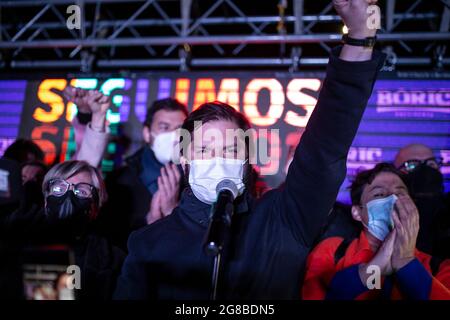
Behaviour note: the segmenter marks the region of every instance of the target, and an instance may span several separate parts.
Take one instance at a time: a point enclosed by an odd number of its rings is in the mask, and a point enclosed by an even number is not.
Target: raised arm
[[[328,214],[332,207],[346,174],[346,159],[374,85],[377,74],[384,60],[384,56],[378,52],[372,52],[372,48],[367,48],[345,45],[334,49],[331,53],[326,75],[315,110],[311,116],[295,154],[287,176],[281,200],[283,218],[297,239],[307,247],[312,246],[322,227]],[[349,36],[353,38],[361,38],[375,35],[376,30],[369,30],[366,23],[368,4],[366,0],[334,0],[335,7],[349,28]]]
[[[77,150],[74,158],[78,160],[84,160],[94,167],[98,167],[100,163],[107,145],[109,136],[106,124],[106,115],[110,105],[110,101],[108,97],[95,90],[85,90],[78,88],[68,87],[64,92],[67,99],[75,103],[78,107],[78,111],[82,113],[83,117],[91,117],[90,121],[85,125],[79,121],[78,117],[74,118],[72,123],[75,130],[75,138],[77,145]]]

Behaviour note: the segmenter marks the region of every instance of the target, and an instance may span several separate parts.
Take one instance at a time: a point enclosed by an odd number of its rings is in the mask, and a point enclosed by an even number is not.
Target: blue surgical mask
[[[381,241],[385,239],[394,226],[392,218],[392,213],[394,209],[394,205],[398,197],[394,194],[388,197],[373,200],[367,203],[366,207],[368,212],[368,223],[367,227],[369,232],[375,237]]]

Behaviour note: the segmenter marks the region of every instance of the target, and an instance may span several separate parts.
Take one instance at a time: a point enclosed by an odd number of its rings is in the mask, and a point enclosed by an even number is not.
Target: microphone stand
[[[212,279],[212,287],[211,300],[215,301],[217,298],[217,294],[218,282],[220,267],[221,258],[221,254],[220,252],[216,254],[214,258],[214,263]]]
[[[221,268],[220,267],[223,247],[225,243],[225,239],[224,237],[228,232],[228,230],[231,224],[231,218],[233,210],[233,205],[225,205],[225,207],[221,204],[218,205],[226,210],[220,211],[223,214],[216,216],[213,215],[212,219],[213,221],[210,225],[208,236],[205,246],[206,253],[211,256],[214,256],[214,262],[212,278],[212,285],[211,300],[217,300],[218,282],[219,276]],[[214,206],[218,204],[216,203]]]
[[[222,248],[223,250],[222,244],[218,246],[218,243],[214,241],[215,242],[211,242],[206,245],[206,250],[209,255],[213,255],[214,257],[214,261],[212,277],[212,291],[210,297],[210,299],[214,301],[217,300],[218,281],[220,272],[221,261],[222,253]]]
[[[227,236],[230,231],[231,223],[231,219],[234,209],[233,202],[237,194],[237,189],[234,183],[229,180],[224,180],[218,184],[217,189],[218,196],[216,201],[212,208],[211,221],[206,236],[204,247],[205,252],[209,255],[214,257],[214,262],[212,278],[212,285],[211,300],[216,300],[217,298],[218,281],[220,272],[221,257],[223,248],[226,242]]]

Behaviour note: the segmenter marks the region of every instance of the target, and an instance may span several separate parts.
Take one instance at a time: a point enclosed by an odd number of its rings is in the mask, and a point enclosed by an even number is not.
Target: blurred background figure
[[[35,182],[41,184],[42,184],[43,180],[44,177],[48,170],[47,166],[43,163],[38,161],[35,161],[31,162],[27,162],[22,165],[22,171],[21,169],[22,179],[22,183],[25,184],[28,182]]]
[[[98,235],[95,229],[95,221],[101,207],[107,198],[106,191],[102,177],[98,170],[83,161],[72,160],[58,164],[51,168],[44,178],[42,189],[44,196],[44,207],[40,207],[35,204],[25,203],[19,205],[17,209],[6,217],[1,226],[0,233],[4,242],[8,248],[15,248],[19,261],[27,260],[27,256],[23,254],[31,247],[41,246],[62,245],[69,247],[74,256],[74,261],[81,271],[81,289],[76,291],[76,298],[102,300],[110,299],[115,287],[115,282],[120,270],[125,254],[119,249],[115,247],[106,239]],[[9,274],[18,274],[9,270]],[[22,248],[28,248],[23,252]]]
[[[38,161],[33,162],[27,162],[22,165],[21,173],[22,175],[22,181],[24,188],[24,201],[30,204],[33,203],[39,206],[44,206],[44,198],[41,190],[43,181],[46,174],[48,170],[47,166],[43,163]]]
[[[5,151],[3,157],[8,159],[13,160],[21,164],[28,162],[32,162],[36,161],[43,162],[44,160],[44,153],[40,147],[35,143],[31,140],[24,139],[20,138],[11,144]]]
[[[38,145],[31,140],[23,139],[18,139],[10,145],[5,151],[2,159],[13,161],[20,166],[22,182],[24,189],[28,191],[20,194],[20,196],[24,198],[22,201],[35,203],[43,205],[43,198],[41,190],[41,185],[44,177],[47,172],[47,167],[44,163],[44,152]]]
[[[187,107],[174,99],[168,98],[161,100],[157,100],[148,108],[142,134],[144,145],[136,152],[125,160],[126,165],[108,175],[106,182],[109,198],[99,218],[99,228],[118,245],[125,249],[128,236],[131,232],[170,214],[179,202],[180,185],[182,170],[172,163],[175,146],[179,138],[176,134],[175,130],[181,127],[188,114]]]
[[[444,193],[444,180],[443,175],[440,171],[442,164],[442,158],[435,156],[430,148],[422,144],[411,144],[402,148],[395,157],[394,164],[405,176],[405,182],[407,185],[411,196],[419,210],[420,224],[420,228],[417,243],[417,247],[421,250],[430,254],[436,255],[448,258],[450,257],[450,193]]]

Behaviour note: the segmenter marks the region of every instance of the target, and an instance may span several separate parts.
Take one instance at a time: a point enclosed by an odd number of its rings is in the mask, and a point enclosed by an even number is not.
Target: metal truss
[[[271,67],[296,71],[303,66],[320,66],[326,64],[330,46],[341,40],[343,24],[328,0],[271,0],[267,10],[258,10],[258,1],[251,0],[121,0],[14,0],[0,0],[0,68],[6,69],[53,68],[74,68],[88,72],[94,69],[151,68],[170,68],[185,71],[213,67],[239,68],[248,67]],[[417,0],[413,1],[379,0],[382,13],[382,27],[378,34],[380,46],[388,55],[387,69],[393,70],[397,67],[431,66],[439,70],[450,64],[447,45],[450,39],[450,0]],[[75,4],[80,8],[80,29],[67,28],[68,7]]]

